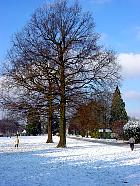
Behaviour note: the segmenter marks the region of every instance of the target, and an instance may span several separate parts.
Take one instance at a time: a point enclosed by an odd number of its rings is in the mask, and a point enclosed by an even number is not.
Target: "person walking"
[[[129,140],[130,147],[133,152],[134,148],[135,140],[132,136]]]
[[[18,149],[19,143],[19,139],[17,135],[16,137],[15,143],[15,147],[17,147]]]

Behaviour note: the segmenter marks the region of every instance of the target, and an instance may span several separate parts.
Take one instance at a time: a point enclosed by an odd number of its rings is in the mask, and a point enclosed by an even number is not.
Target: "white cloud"
[[[128,113],[128,116],[134,117],[138,119],[140,119],[140,108],[136,111],[137,110],[131,111],[126,112]]]
[[[139,99],[140,101],[140,92],[138,92],[134,90],[132,90],[125,92],[125,95],[124,95],[126,99]]]
[[[139,118],[140,120],[140,109],[139,105],[140,101],[140,91],[132,90],[128,90],[123,93],[123,97],[125,101],[126,105],[126,109],[129,116]],[[131,86],[130,84],[130,86],[129,89]]]
[[[122,53],[120,54],[119,54],[118,58],[119,62],[122,67],[122,73],[124,78],[133,78],[140,77],[140,54],[128,53]]]

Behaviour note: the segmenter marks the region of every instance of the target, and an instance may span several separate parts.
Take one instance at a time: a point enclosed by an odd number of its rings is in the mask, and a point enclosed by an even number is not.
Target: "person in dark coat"
[[[133,152],[134,148],[135,140],[132,136],[129,140],[130,147]]]

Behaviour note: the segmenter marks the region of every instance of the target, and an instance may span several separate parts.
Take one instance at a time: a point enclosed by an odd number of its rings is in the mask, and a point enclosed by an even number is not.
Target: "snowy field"
[[[45,144],[47,137],[45,136],[29,137],[25,136],[20,137],[20,144],[18,149],[14,148],[14,143],[15,137],[9,138],[0,137],[0,186],[126,186],[140,186],[140,149],[138,144],[134,151],[130,151],[129,145],[123,146],[116,146],[104,144],[78,140],[71,139],[67,138],[67,148],[56,148],[57,142],[58,144],[59,137],[53,137],[54,143],[52,144]]]

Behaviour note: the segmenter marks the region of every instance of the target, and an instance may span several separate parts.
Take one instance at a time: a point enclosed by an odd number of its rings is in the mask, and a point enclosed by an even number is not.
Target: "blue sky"
[[[92,13],[95,20],[96,27],[96,31],[101,34],[101,38],[102,42],[107,48],[111,48],[117,52],[119,62],[122,66],[122,74],[124,79],[120,88],[121,94],[122,92],[122,97],[125,102],[127,111],[130,116],[134,116],[140,118],[140,88],[139,84],[140,80],[140,15],[139,11],[140,5],[140,0],[78,0],[84,11],[89,11]],[[0,61],[3,61],[7,51],[10,47],[10,42],[12,35],[18,31],[20,31],[30,18],[34,10],[46,2],[53,2],[50,0],[0,0]]]

